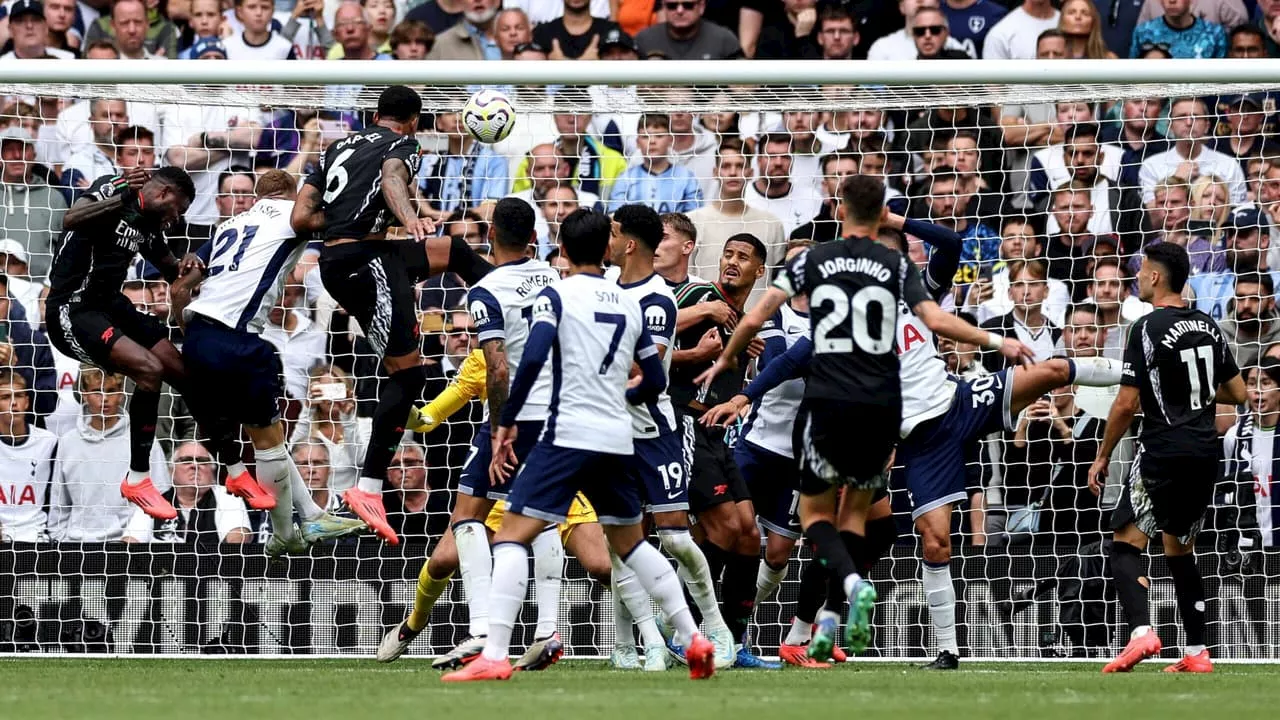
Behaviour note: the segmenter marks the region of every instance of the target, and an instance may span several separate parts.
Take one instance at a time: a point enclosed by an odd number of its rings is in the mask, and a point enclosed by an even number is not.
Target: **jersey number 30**
[[[811,293],[811,304],[814,308],[830,303],[831,310],[821,318],[814,328],[814,353],[853,353],[855,343],[861,351],[875,356],[892,352],[895,340],[896,317],[894,312],[895,298],[889,289],[875,285],[867,286],[850,296],[837,285],[820,285]],[[873,335],[869,310],[874,306],[879,306],[879,329]],[[847,319],[851,337],[831,337],[832,332],[845,326]]]

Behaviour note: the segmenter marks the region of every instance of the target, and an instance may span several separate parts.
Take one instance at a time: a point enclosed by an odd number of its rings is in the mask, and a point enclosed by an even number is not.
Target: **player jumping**
[[[200,260],[193,254],[177,260],[165,242],[163,231],[181,219],[196,193],[191,178],[181,169],[166,166],[150,174],[136,169],[125,176],[106,176],[96,179],[63,218],[64,234],[50,274],[45,318],[51,343],[63,354],[133,379],[136,386],[129,402],[130,470],[121,485],[121,495],[155,519],[168,520],[178,517],[176,509],[153,485],[149,476],[161,388],[165,382],[182,392],[186,386],[180,353],[168,337],[168,329],[160,319],[137,311],[120,290],[129,267],[140,252],[171,283],[200,266]],[[213,438],[211,447],[228,470],[227,490],[245,499],[253,509],[268,509],[275,504],[240,461],[239,442],[224,429],[198,418]]]
[[[389,377],[382,384],[358,484],[343,494],[345,503],[380,536],[393,545],[400,542],[387,520],[381,494],[387,468],[400,442],[411,407],[420,398],[427,379],[422,360],[414,283],[431,275],[452,271],[471,285],[491,269],[462,239],[433,237],[435,226],[429,218],[419,217],[411,199],[419,160],[415,136],[422,107],[421,97],[405,86],[391,86],[381,92],[372,126],[332,144],[322,157],[320,167],[305,180],[290,221],[298,233],[318,233],[325,240],[319,263],[324,288],[360,326],[371,348],[382,360]],[[387,225],[396,220],[409,239],[395,240]]]
[[[1111,408],[1102,445],[1089,472],[1089,488],[1099,495],[1106,478],[1112,453],[1140,409],[1143,415],[1138,452],[1112,519],[1113,541],[1109,559],[1113,581],[1132,633],[1122,654],[1103,668],[1104,673],[1127,672],[1144,659],[1159,654],[1163,645],[1151,625],[1147,588],[1140,583],[1142,555],[1150,538],[1160,535],[1187,641],[1183,658],[1164,671],[1208,673],[1213,669],[1205,638],[1205,593],[1194,555],[1194,543],[1217,481],[1220,444],[1215,425],[1216,403],[1235,406],[1246,402],[1246,389],[1231,350],[1217,324],[1205,313],[1186,305],[1181,293],[1190,271],[1187,250],[1171,242],[1148,246],[1138,276],[1139,298],[1156,306],[1154,311],[1133,323],[1125,353],[1121,388]]]
[[[661,363],[649,338],[638,302],[604,279],[601,265],[609,243],[611,221],[601,214],[579,209],[563,222],[559,239],[570,266],[569,277],[542,291],[533,307],[533,324],[496,437],[498,444],[491,468],[494,484],[505,482],[519,464],[514,447],[522,439],[517,417],[549,358],[553,392],[546,427],[511,486],[504,525],[495,537],[490,632],[482,655],[464,668],[441,678],[448,682],[506,679],[513,673],[507,657],[510,636],[527,587],[528,544],[550,523],[562,521],[577,491],[584,491],[597,510],[611,546],[672,621],[686,650],[692,678],[709,677],[714,671],[714,647],[699,635],[685,602],[676,575],[668,561],[643,539],[641,494],[627,471],[634,445],[628,405],[655,401],[666,382]],[[642,368],[636,388],[626,389],[633,359]]]
[[[287,451],[277,400],[284,396],[282,364],[274,346],[261,337],[267,315],[279,298],[286,279],[307,244],[291,228],[290,219],[296,194],[296,181],[280,169],[264,172],[255,185],[257,200],[251,208],[218,226],[211,241],[197,253],[207,264],[207,270],[193,269],[174,284],[171,293],[172,310],[184,322],[185,336],[182,352],[189,388],[185,396],[197,416],[222,417],[235,426],[243,425],[254,446],[258,479],[271,489],[276,499],[271,511],[272,537],[265,550],[269,556],[304,551],[309,544],[367,531],[365,522],[329,514],[317,505]],[[231,389],[242,399],[228,404],[224,394]],[[296,511],[301,522],[296,527],[292,515]]]

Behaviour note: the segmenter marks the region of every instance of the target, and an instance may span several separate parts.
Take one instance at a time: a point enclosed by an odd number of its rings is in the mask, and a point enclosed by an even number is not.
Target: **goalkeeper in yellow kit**
[[[570,510],[566,522],[548,529],[533,543],[536,596],[538,611],[536,641],[515,665],[516,669],[539,670],[555,662],[563,651],[556,627],[565,548],[572,553],[590,575],[606,586],[610,584],[611,564],[605,539],[594,510],[584,496],[579,493]],[[458,567],[458,557],[453,534],[451,529],[444,534],[420,572],[414,606],[408,617],[384,636],[377,653],[378,662],[391,662],[398,659],[426,626],[432,608]],[[417,432],[428,433],[475,398],[486,399],[485,362],[482,350],[471,351],[460,367],[453,382],[426,406],[412,408],[407,427]],[[469,656],[451,653],[436,660],[433,666],[440,668],[454,667],[473,659],[481,650]],[[491,535],[499,529],[506,505],[500,501],[495,504],[485,523]]]

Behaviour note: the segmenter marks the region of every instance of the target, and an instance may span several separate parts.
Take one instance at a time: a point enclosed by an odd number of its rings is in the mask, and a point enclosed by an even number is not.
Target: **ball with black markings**
[[[482,89],[472,95],[464,106],[461,115],[461,120],[468,133],[481,143],[490,144],[502,141],[510,134],[515,123],[515,111],[509,99],[501,92],[491,89]]]

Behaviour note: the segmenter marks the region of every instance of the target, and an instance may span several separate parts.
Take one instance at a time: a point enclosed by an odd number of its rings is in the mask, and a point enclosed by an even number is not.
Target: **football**
[[[509,100],[503,93],[490,89],[482,89],[471,96],[463,108],[461,116],[462,123],[470,135],[482,143],[489,144],[502,141],[510,134],[515,122],[515,112]]]

